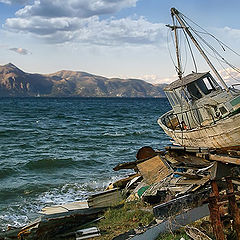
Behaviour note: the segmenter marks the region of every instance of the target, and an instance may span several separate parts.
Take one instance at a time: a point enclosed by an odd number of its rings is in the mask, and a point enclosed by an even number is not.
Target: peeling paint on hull
[[[174,139],[175,142],[183,146],[187,146],[215,148],[226,148],[236,146],[240,146],[240,113],[235,115],[228,118],[222,119],[216,123],[208,126],[205,126],[189,130],[173,130],[167,127],[162,123],[161,118],[158,119],[158,123],[163,129],[167,135]]]

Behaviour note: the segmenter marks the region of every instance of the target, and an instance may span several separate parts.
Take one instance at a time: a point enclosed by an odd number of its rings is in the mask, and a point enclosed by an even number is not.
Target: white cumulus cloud
[[[135,19],[131,18],[115,19],[111,18],[104,20],[100,20],[99,17],[95,16],[88,18],[81,19],[76,17],[72,18],[65,17],[57,18],[44,18],[36,16],[29,18],[11,18],[6,20],[5,28],[10,30],[31,33],[38,37],[43,39],[48,42],[53,43],[76,42],[89,43],[97,45],[112,45],[114,46],[125,43],[130,44],[159,44],[165,37],[165,29],[164,24],[158,23],[151,23],[142,17]]]
[[[160,44],[165,38],[165,28],[163,23],[152,23],[143,17],[130,17],[119,19],[115,19],[108,14],[113,14],[124,8],[135,6],[138,0],[70,0],[66,1],[58,0],[35,0],[16,12],[16,17],[6,19],[4,26],[5,30],[30,34],[48,43],[57,43],[74,42],[88,44],[111,46],[116,46],[124,44],[135,44],[139,45],[144,44]],[[108,15],[103,20],[100,15]]]
[[[132,7],[136,5],[137,0],[70,0],[66,1],[56,0],[36,0],[32,3],[34,4],[28,5],[16,12],[16,16],[19,17],[41,16],[44,17],[77,17],[84,18],[99,15],[107,14],[111,14],[116,12],[124,8],[128,7]]]

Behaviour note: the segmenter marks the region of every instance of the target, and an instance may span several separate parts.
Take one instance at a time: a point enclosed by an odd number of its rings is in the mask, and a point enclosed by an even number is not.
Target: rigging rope
[[[182,14],[181,15],[182,19],[186,25],[190,28],[195,35],[196,38],[196,36],[210,49],[211,49],[215,56],[213,57],[219,62],[220,61],[221,61],[228,65],[231,68],[239,73],[240,73],[240,69],[239,69],[235,66],[229,62],[213,47],[201,36],[198,33],[206,34],[210,36],[216,40],[225,52],[223,45],[227,48],[233,52],[237,55],[240,56],[238,53],[229,47],[224,43],[218,39],[213,35],[208,32],[200,26],[187,17]],[[184,17],[186,18],[194,24],[204,31],[205,32],[202,32],[198,31],[191,26],[184,18]],[[232,76],[233,75],[228,75],[232,77],[233,77],[234,80],[238,81],[240,81]],[[219,60],[216,56],[216,55],[220,58]],[[210,56],[211,54],[207,51]],[[205,51],[207,50],[204,47]]]
[[[170,32],[171,36],[173,44],[174,44],[174,42],[173,37],[171,32],[170,31],[172,30],[169,29],[167,36],[167,41],[168,51],[172,62],[176,70],[176,72],[178,68],[175,62],[174,61],[173,57],[170,50],[169,41],[168,39],[169,35]]]
[[[185,31],[183,31],[188,45],[191,55],[195,69],[195,72],[197,72],[197,67],[193,52],[190,44],[189,40]]]
[[[187,19],[198,27],[205,32],[202,32],[198,31],[199,33],[206,34],[210,36],[216,40],[223,49],[225,51],[224,47],[228,48],[231,51],[237,55],[240,56],[240,54],[238,53],[223,42],[217,38],[212,34],[207,31],[199,25],[192,20],[183,14],[181,12],[180,14],[184,20],[185,17]],[[185,24],[186,22],[188,26],[191,27],[186,21],[185,19]]]

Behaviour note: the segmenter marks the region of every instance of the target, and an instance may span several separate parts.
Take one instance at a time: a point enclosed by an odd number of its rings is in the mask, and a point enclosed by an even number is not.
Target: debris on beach
[[[61,205],[44,207],[40,213],[40,217],[28,225],[20,229],[12,229],[6,232],[0,233],[0,239],[87,239],[89,235],[79,236],[80,232],[88,232],[84,226],[99,221],[108,208],[118,207],[127,202],[142,201],[151,206],[155,219],[155,223],[137,230],[132,230],[130,235],[127,231],[114,239],[155,239],[160,234],[169,230],[169,224],[172,230],[178,229],[206,216],[210,216],[212,226],[216,239],[225,239],[223,223],[222,219],[230,219],[232,223],[232,228],[238,237],[240,237],[240,219],[239,215],[240,185],[240,150],[213,150],[205,148],[187,148],[175,146],[166,147],[166,151],[155,151],[149,147],[143,147],[138,151],[136,161],[120,164],[114,168],[115,172],[124,169],[132,169],[132,173],[124,178],[110,184],[105,191],[89,196],[86,201],[69,203]],[[90,233],[89,236],[100,236],[101,230],[89,229]],[[189,234],[194,234],[192,230]]]

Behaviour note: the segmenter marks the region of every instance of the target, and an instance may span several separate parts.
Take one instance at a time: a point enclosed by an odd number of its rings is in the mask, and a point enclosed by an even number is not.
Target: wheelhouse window
[[[213,76],[209,75],[202,78],[201,78],[187,85],[187,89],[192,98],[196,100],[197,99],[199,99],[205,95],[207,95],[213,91],[218,90],[216,89],[220,88],[218,84],[216,82],[212,77]]]
[[[193,82],[187,85],[187,89],[192,99],[195,100],[199,99],[203,96],[202,95],[198,88],[195,84],[195,82]]]
[[[215,90],[216,90],[216,88],[213,83],[209,77],[205,77],[205,78],[197,80],[196,83],[200,90],[204,95],[206,95],[210,93]]]

